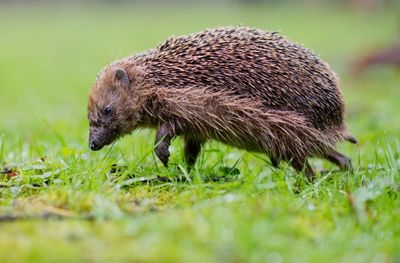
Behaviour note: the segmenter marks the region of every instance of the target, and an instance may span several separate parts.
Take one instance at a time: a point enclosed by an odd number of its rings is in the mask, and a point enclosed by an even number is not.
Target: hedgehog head
[[[90,128],[89,139],[89,147],[96,151],[111,143],[118,138],[133,131],[138,124],[140,117],[141,106],[135,83],[137,84],[134,74],[130,74],[122,65],[110,65],[100,73],[89,93],[88,110],[88,116]]]

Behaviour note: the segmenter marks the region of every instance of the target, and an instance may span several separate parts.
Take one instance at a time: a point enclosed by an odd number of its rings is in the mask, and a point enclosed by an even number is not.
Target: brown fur
[[[269,32],[243,27],[228,27],[205,31],[187,36],[171,38],[155,49],[117,61],[107,67],[101,72],[90,93],[88,110],[91,129],[90,136],[91,148],[97,150],[121,136],[130,132],[137,127],[158,127],[156,139],[156,154],[166,166],[169,158],[168,147],[171,139],[178,134],[184,136],[186,142],[185,153],[188,163],[192,164],[196,158],[202,143],[211,139],[251,151],[266,153],[270,156],[274,166],[278,166],[280,160],[289,161],[298,171],[304,168],[307,175],[312,176],[313,172],[307,163],[307,158],[313,156],[323,157],[334,162],[343,168],[349,167],[349,159],[332,149],[335,143],[343,140],[356,141],[347,131],[343,122],[344,105],[337,83],[337,79],[327,65],[307,49],[290,41],[274,32]],[[106,107],[112,107],[112,114],[106,116],[104,112]]]

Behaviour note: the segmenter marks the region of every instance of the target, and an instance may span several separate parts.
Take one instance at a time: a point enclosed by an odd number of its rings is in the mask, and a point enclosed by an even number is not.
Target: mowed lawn
[[[355,13],[342,9],[314,9],[279,7],[229,8],[123,7],[12,8],[0,6],[0,192],[0,262],[400,262],[400,72],[392,69],[377,68],[358,76],[351,75],[349,64],[356,57],[369,49],[394,42],[398,30],[396,12]],[[183,161],[181,139],[176,139],[172,144],[170,169],[163,168],[152,152],[154,132],[145,130],[136,132],[99,152],[90,152],[87,145],[88,127],[86,112],[87,93],[99,70],[112,60],[154,47],[171,35],[180,35],[222,25],[246,25],[277,31],[315,51],[338,73],[347,105],[346,117],[349,128],[359,140],[359,145],[340,144],[338,148],[353,158],[354,172],[337,172],[336,167],[320,160],[313,160],[312,165],[321,172],[316,182],[310,184],[286,165],[273,170],[267,156],[245,152],[213,142],[205,146],[194,170],[188,172]]]

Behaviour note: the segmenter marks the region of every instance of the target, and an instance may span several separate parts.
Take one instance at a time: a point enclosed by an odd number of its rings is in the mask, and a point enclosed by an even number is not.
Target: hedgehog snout
[[[90,129],[89,138],[89,146],[91,150],[96,151],[100,150],[101,149],[106,145],[110,144],[114,139],[115,135],[114,137],[108,130],[101,127],[99,128],[92,128]]]
[[[104,145],[101,140],[99,135],[98,132],[91,130],[89,136],[89,148],[94,151],[97,151],[101,149]]]
[[[89,146],[91,150],[96,151],[100,150],[103,146],[102,147],[98,140],[90,140],[89,142]]]

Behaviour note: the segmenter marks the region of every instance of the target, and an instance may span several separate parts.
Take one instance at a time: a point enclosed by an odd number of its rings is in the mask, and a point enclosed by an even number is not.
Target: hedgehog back
[[[171,38],[147,54],[145,61],[146,73],[146,80],[162,88],[175,88],[200,87],[211,91],[228,91],[235,95],[261,101],[266,110],[292,111],[300,114],[317,129],[323,130],[342,126],[344,106],[335,75],[324,62],[307,49],[300,45],[292,42],[275,32],[270,32],[244,27],[230,27],[204,31],[191,35]]]

